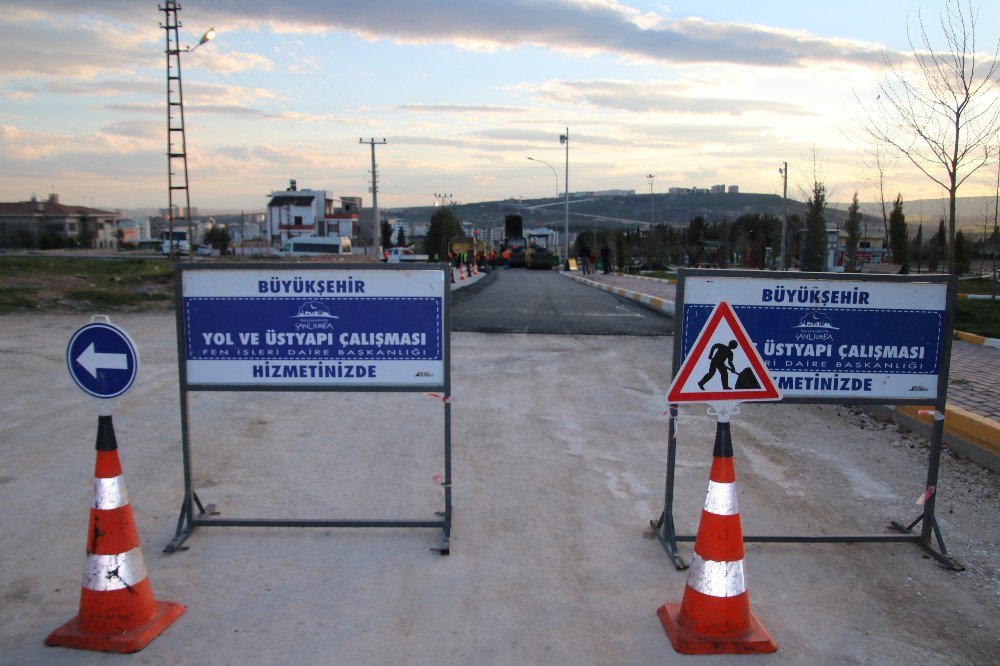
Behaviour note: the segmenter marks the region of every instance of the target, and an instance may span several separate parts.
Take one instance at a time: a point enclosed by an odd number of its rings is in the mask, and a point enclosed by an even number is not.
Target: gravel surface
[[[201,528],[188,542],[190,550],[168,556],[160,552],[173,535],[182,493],[174,318],[167,314],[137,314],[112,317],[137,341],[143,364],[135,385],[113,411],[121,457],[155,596],[187,605],[187,613],[135,657],[133,663],[624,664],[680,663],[655,615],[657,606],[680,601],[685,584],[648,528],[662,507],[667,424],[664,415],[672,338],[456,334],[452,337],[455,525],[450,557],[432,552],[441,532],[427,529],[376,530]],[[777,654],[753,658],[757,663],[997,664],[997,627],[1000,620],[1000,482],[997,475],[947,453],[943,458],[937,512],[948,549],[967,571],[945,571],[911,544],[748,544],[747,566],[752,607],[780,645]],[[203,501],[217,503],[226,517],[430,517],[441,505],[442,404],[421,394],[241,393],[204,392],[191,395],[196,490]],[[0,664],[115,663],[123,658],[42,646],[46,635],[76,614],[92,485],[96,409],[66,376],[65,345],[86,317],[70,315],[13,315],[0,318],[0,431],[3,566],[0,570]],[[740,506],[745,533],[814,534],[883,533],[890,519],[908,522],[918,515],[927,459],[927,443],[848,406],[752,405],[732,419]],[[701,406],[685,406],[680,420],[676,502],[678,531],[693,532],[705,496],[715,424]],[[701,660],[727,664],[733,656]]]

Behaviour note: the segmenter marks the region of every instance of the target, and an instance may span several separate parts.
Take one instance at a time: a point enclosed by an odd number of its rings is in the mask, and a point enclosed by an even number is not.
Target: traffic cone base
[[[155,614],[147,621],[124,632],[109,634],[88,632],[81,626],[80,615],[74,618],[50,634],[44,641],[45,645],[127,654],[136,652],[142,649],[185,612],[185,607],[178,603],[166,601],[155,601]]]
[[[777,651],[777,645],[752,611],[748,611],[751,627],[746,633],[729,638],[712,638],[685,629],[681,623],[681,604],[666,604],[658,609],[657,613],[673,647],[677,653],[691,655],[773,653]]]

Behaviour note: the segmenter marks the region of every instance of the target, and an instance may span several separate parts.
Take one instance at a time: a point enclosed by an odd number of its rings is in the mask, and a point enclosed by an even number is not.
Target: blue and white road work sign
[[[443,270],[316,269],[302,264],[296,268],[187,270],[181,274],[183,348],[187,385],[223,385],[279,388],[283,386],[439,386],[444,382],[445,342],[444,301],[446,284]]]
[[[860,398],[934,401],[938,395],[942,353],[946,333],[947,285],[940,282],[913,282],[868,280],[797,278],[794,273],[743,273],[739,276],[686,275],[683,283],[682,357],[686,357],[715,305],[723,299],[731,304],[785,398]]]
[[[66,358],[69,372],[75,383],[85,392],[95,397],[107,399],[118,397],[130,388],[136,377],[139,364],[139,357],[134,343],[124,330],[109,323],[90,323],[76,331],[69,341]]]

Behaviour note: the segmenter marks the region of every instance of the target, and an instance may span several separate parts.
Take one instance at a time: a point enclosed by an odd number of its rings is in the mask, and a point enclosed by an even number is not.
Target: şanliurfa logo
[[[333,330],[333,320],[340,319],[335,315],[331,314],[328,306],[321,302],[317,301],[308,301],[299,306],[297,313],[291,318],[294,320],[296,330]]]
[[[825,313],[813,311],[802,317],[798,324],[792,327],[797,331],[796,340],[819,341],[830,341],[835,339],[831,332],[841,330],[835,326]]]

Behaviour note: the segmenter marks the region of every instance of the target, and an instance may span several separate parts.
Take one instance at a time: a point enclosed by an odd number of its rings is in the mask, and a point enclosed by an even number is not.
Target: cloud
[[[527,111],[523,108],[492,105],[466,105],[444,104],[406,104],[393,107],[397,110],[424,113],[440,114],[444,113],[451,114],[519,114]]]
[[[641,10],[627,3],[610,0],[480,0],[460,3],[453,0],[380,0],[376,2],[338,3],[333,11],[328,0],[300,0],[291,14],[279,0],[259,0],[251,4],[241,0],[217,0],[209,5],[189,8],[185,15],[191,25],[202,23],[258,31],[266,25],[285,34],[347,31],[372,41],[386,39],[397,43],[418,44],[450,43],[460,48],[488,51],[525,46],[539,46],[578,54],[601,53],[675,64],[708,63],[730,63],[779,67],[804,67],[815,62],[837,62],[866,67],[882,68],[882,48],[855,40],[822,37],[811,33],[736,22],[709,21],[697,18],[675,20],[662,13]],[[135,22],[137,13],[131,2],[109,3],[90,0],[67,3],[63,0],[34,0],[30,8],[8,13],[7,20],[41,21],[50,16],[114,19]],[[88,43],[65,38],[66,48],[83,55],[96,53]],[[18,49],[31,44],[20,43],[0,45],[0,56],[6,64]],[[49,28],[62,29],[79,37],[78,31],[50,24]]]
[[[111,123],[100,128],[101,133],[111,136],[117,136],[135,139],[152,139],[161,140],[164,136],[164,131],[163,124],[151,121],[139,120],[124,120]]]
[[[450,43],[460,48],[488,51],[523,46],[539,46],[578,54],[601,53],[678,64],[705,63],[730,63],[779,67],[804,67],[816,61],[833,61],[868,67],[882,67],[882,50],[878,46],[853,40],[820,37],[809,33],[735,22],[717,22],[694,18],[675,20],[649,12],[643,13],[625,3],[587,0],[536,2],[529,0],[478,0],[474,2],[455,2],[451,0],[382,0],[378,2],[341,4],[332,12],[326,0],[300,0],[293,16],[279,8],[278,2],[257,2],[250,6],[240,0],[218,0],[209,15],[224,20],[224,15],[261,22],[281,22],[282,30],[331,30],[351,32],[371,41],[386,39],[397,43],[420,44]]]
[[[578,81],[550,81],[540,85],[519,85],[516,89],[530,94],[541,101],[552,101],[572,105],[588,104],[595,107],[629,111],[639,113],[674,113],[704,115],[720,114],[737,116],[757,112],[800,115],[808,112],[799,105],[773,101],[742,98],[709,97],[702,94],[695,96],[687,96],[688,86],[679,86],[676,82],[657,81],[641,82],[618,80],[582,80]]]
[[[12,22],[10,16],[3,16],[2,21],[4,36],[0,41],[0,62],[5,63],[0,73],[2,79],[38,77],[50,78],[88,80],[104,72],[132,72],[138,67],[151,66],[158,62],[162,64],[162,56],[157,57],[157,51],[149,48],[148,40],[157,34],[138,32],[127,26],[93,22],[81,25],[65,23],[56,19],[29,20],[22,22]],[[56,14],[63,14],[66,7],[60,7]]]

